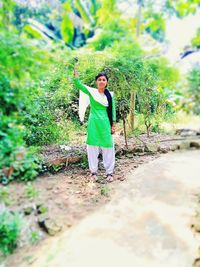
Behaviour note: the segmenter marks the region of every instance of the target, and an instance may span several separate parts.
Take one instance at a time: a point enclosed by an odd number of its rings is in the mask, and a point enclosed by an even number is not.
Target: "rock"
[[[141,153],[138,152],[133,154],[135,155],[133,156],[144,156],[145,154],[145,152],[139,152]]]
[[[189,149],[190,147],[190,142],[188,141],[184,141],[182,142],[178,145],[178,149]]]
[[[37,220],[38,224],[42,229],[46,231],[45,228],[45,220],[49,219],[49,214],[42,214],[38,216]]]
[[[200,149],[200,141],[193,141],[191,142],[190,143],[190,147],[191,147],[195,148]]]
[[[36,205],[37,213],[38,214],[43,214],[47,212],[48,211],[48,207],[47,207],[43,204],[38,204]]]
[[[55,220],[47,216],[43,216],[43,215],[38,218],[38,223],[41,228],[50,235],[54,235],[62,230],[62,226],[58,224]]]
[[[54,185],[48,185],[47,188],[47,190],[52,190],[54,187]]]
[[[29,215],[34,211],[34,207],[32,206],[26,206],[28,207],[24,207],[23,210],[24,215]]]
[[[195,130],[190,129],[186,129],[182,128],[184,129],[178,129],[176,130],[176,134],[177,134],[183,137],[190,136],[198,135],[196,134],[199,133]]]
[[[171,146],[170,149],[172,151],[174,151],[178,149],[178,145],[176,144],[175,144]]]
[[[123,149],[118,147],[115,151],[115,155],[118,156],[123,154]]]
[[[194,267],[200,267],[200,258],[196,258],[198,259],[195,259],[193,266]]]
[[[65,151],[69,151],[73,149],[69,146],[64,145],[60,145],[60,149]]]
[[[146,144],[144,150],[146,152],[156,153],[159,149],[159,146],[156,144]]]
[[[158,151],[162,153],[168,153],[168,152],[170,149],[166,147],[159,147]]]
[[[129,158],[133,158],[133,154],[127,154],[126,157]]]
[[[196,221],[194,225],[193,226],[193,227],[196,232],[200,232],[200,221]]]
[[[137,152],[142,153],[146,150],[145,149],[144,147],[135,147],[134,150],[135,153],[139,153]]]

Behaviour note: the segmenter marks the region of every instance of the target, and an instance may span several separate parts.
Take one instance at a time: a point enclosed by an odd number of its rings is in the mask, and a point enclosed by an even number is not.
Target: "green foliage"
[[[165,3],[166,11],[171,14],[175,14],[179,17],[181,18],[185,16],[190,14],[194,14],[198,9],[198,8],[200,5],[199,0],[179,0],[175,1],[171,0],[166,0]]]
[[[71,3],[66,2],[63,6],[63,12],[61,26],[61,33],[63,37],[63,40],[67,43],[72,43],[74,34],[74,27],[72,22],[69,16],[69,12],[73,12],[72,11],[70,4]]]
[[[113,47],[111,46],[115,43],[118,43],[120,39],[123,39],[124,40],[128,32],[128,29],[126,25],[122,20],[121,22],[116,18],[109,22],[106,22],[103,26],[103,28],[100,33],[95,36],[89,44],[88,47],[90,47],[97,51],[101,51],[105,49],[106,48]]]
[[[200,46],[200,28],[198,28],[196,34],[196,35],[197,36],[193,37],[192,42],[192,46],[195,47],[199,48]]]
[[[12,0],[3,0],[1,1],[0,16],[0,28],[2,28],[7,29],[11,27],[11,22],[13,18],[13,11],[15,4],[16,3]]]
[[[110,190],[108,186],[109,185],[103,185],[102,187],[101,185],[100,191],[101,195],[107,197],[109,196],[109,192]]]
[[[38,66],[40,66],[41,57],[36,50],[30,48],[30,44],[23,41],[16,34],[6,33],[0,33],[1,37],[0,42],[0,59],[2,63],[0,67],[1,72],[0,79],[0,156],[0,181],[5,184],[14,179],[27,180],[31,180],[36,177],[38,167],[37,160],[26,148],[25,150],[24,136],[25,127],[23,125],[21,115],[29,104],[31,106],[32,95],[35,94],[30,91],[32,79],[37,77],[36,72],[38,72],[35,65],[33,65],[34,59],[38,59]],[[42,67],[38,76],[42,75]],[[21,66],[23,66],[23,71],[21,71]]]
[[[39,240],[40,239],[39,232],[35,230],[31,230],[29,238],[31,243],[34,244],[36,244]]]
[[[82,157],[80,158],[82,158],[80,163],[79,163],[76,165],[83,169],[88,169],[89,167],[88,163],[88,159],[86,153],[79,153],[78,155]]]
[[[52,112],[53,110],[50,109],[49,105],[49,99],[46,97],[42,96],[37,98],[36,99],[34,103],[34,109],[30,107],[29,106],[25,112],[23,112],[23,122],[26,127],[26,132],[24,136],[24,139],[28,145],[42,145],[52,143],[56,141],[58,139],[59,135],[59,128],[56,123],[55,118],[55,117]]]
[[[83,20],[83,21],[92,25],[94,24],[94,20],[91,14],[89,9],[86,7],[89,5],[86,5],[85,1],[81,0],[75,0],[75,7],[77,8],[81,15],[81,17]],[[89,0],[87,4],[90,4],[91,5],[90,1]],[[94,4],[94,1],[93,2]]]
[[[188,90],[189,96],[192,101],[193,106],[192,110],[193,109],[194,114],[200,115],[200,74],[199,76],[200,68],[200,64],[197,64],[192,70],[189,74],[188,77],[188,84],[189,88]]]
[[[1,235],[0,242],[0,250],[4,255],[8,255],[10,254],[16,249],[17,245],[18,238],[20,233],[21,223],[21,219],[19,215],[20,214],[14,213],[14,214],[10,212],[6,211],[1,211],[0,214],[0,237]]]
[[[152,9],[151,11],[147,11],[144,15],[144,23],[143,27],[145,30],[147,32],[155,39],[161,42],[162,41],[164,41],[165,33],[165,19],[163,18],[163,14],[159,13],[155,13]]]
[[[28,34],[30,38],[38,39],[42,39],[43,37],[41,33],[42,32],[40,32],[32,27],[32,26],[27,24],[27,25],[24,26],[23,30]]]
[[[13,112],[17,111],[19,107],[20,103],[18,98],[17,95],[17,90],[12,88],[9,81],[7,77],[1,73],[0,74],[0,102],[1,112],[2,114],[9,115]]]
[[[4,205],[10,205],[11,201],[10,196],[8,189],[9,188],[4,187],[0,187],[0,203],[2,202],[6,204]]]
[[[124,118],[125,114],[127,115],[129,108],[129,103],[126,104],[126,112],[124,110],[124,114],[120,111],[121,103],[125,100],[130,99],[130,95],[133,90],[137,95],[136,110],[144,115],[144,122],[149,130],[153,127],[152,129],[158,129],[162,118],[166,117],[168,111],[172,114],[172,106],[168,100],[173,94],[173,87],[179,79],[179,75],[176,69],[172,68],[166,60],[166,59],[158,57],[152,58],[146,58],[139,45],[130,38],[124,43],[123,41],[113,44],[112,47],[108,48],[101,52],[93,52],[90,54],[79,56],[79,68],[81,79],[84,83],[94,87],[96,86],[94,78],[99,71],[105,70],[109,77],[109,87],[111,91],[114,90],[117,105],[117,120]],[[93,57],[92,61],[88,60]]]
[[[113,19],[115,22],[117,18],[118,20],[120,16],[120,12],[117,7],[117,1],[115,0],[100,0],[101,6],[98,10],[97,13],[98,25],[104,25],[112,23]]]
[[[36,198],[39,194],[38,190],[36,189],[34,185],[30,182],[28,182],[25,188],[25,195],[26,197],[31,199]]]
[[[90,43],[89,47],[91,47],[95,50],[97,51],[101,51],[104,50],[104,49],[112,46],[115,41],[116,43],[119,39],[119,34],[115,33],[117,32],[112,32],[112,30],[106,30],[108,31],[103,31]]]

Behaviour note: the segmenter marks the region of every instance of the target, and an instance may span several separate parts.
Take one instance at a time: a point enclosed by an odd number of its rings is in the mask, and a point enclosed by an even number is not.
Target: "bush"
[[[17,243],[20,232],[20,228],[21,220],[19,214],[15,213],[16,214],[11,214],[11,213],[7,211],[2,211],[4,212],[0,212],[0,251],[1,251],[3,255],[8,255],[12,253],[16,248],[17,247]]]
[[[12,180],[17,179],[27,181],[32,180],[36,177],[38,173],[39,165],[35,156],[31,152],[26,149],[24,145],[23,134],[23,127],[14,123],[13,118],[5,116],[1,116],[0,125],[0,166],[0,183],[6,184]]]

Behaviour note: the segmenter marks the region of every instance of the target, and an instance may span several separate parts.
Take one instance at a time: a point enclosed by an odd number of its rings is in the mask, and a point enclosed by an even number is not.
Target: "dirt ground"
[[[153,159],[159,157],[160,153],[166,153],[174,143],[174,141],[167,141],[173,139],[170,135],[152,134],[148,140],[148,144],[160,144],[164,150],[160,152],[152,152],[146,153],[139,149],[139,153],[119,153],[116,159],[116,163],[114,179],[113,183],[104,183],[104,171],[101,159],[100,162],[99,182],[92,182],[88,170],[81,167],[81,165],[70,165],[55,174],[46,173],[40,176],[29,185],[22,183],[12,183],[7,186],[8,191],[7,204],[8,209],[14,211],[20,211],[23,215],[23,229],[18,247],[14,254],[6,258],[5,267],[20,266],[20,261],[27,260],[27,266],[31,262],[34,249],[38,247],[45,240],[52,237],[39,226],[38,221],[41,216],[45,216],[51,219],[56,226],[56,235],[77,224],[79,220],[109,201],[111,196],[114,192],[115,188],[117,184],[126,182],[126,175],[135,169],[140,165]],[[129,150],[137,144],[139,146],[147,141],[146,135],[141,135],[139,139],[129,138]],[[115,141],[118,152],[124,145],[124,138],[119,135]],[[29,215],[24,215],[31,206],[31,211]],[[55,155],[53,149],[49,155]],[[38,207],[43,207],[39,212]]]

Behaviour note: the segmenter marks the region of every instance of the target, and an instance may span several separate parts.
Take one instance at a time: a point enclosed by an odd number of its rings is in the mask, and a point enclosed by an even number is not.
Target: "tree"
[[[12,26],[13,12],[15,4],[15,2],[11,0],[2,0],[1,3],[2,6],[0,10],[0,25],[1,25],[0,27],[2,27],[7,30]]]
[[[198,115],[200,115],[200,78],[199,74],[200,68],[200,64],[195,65],[189,74],[188,77],[188,84],[189,90],[188,88],[189,93],[189,97],[191,98],[193,105],[193,112]]]

